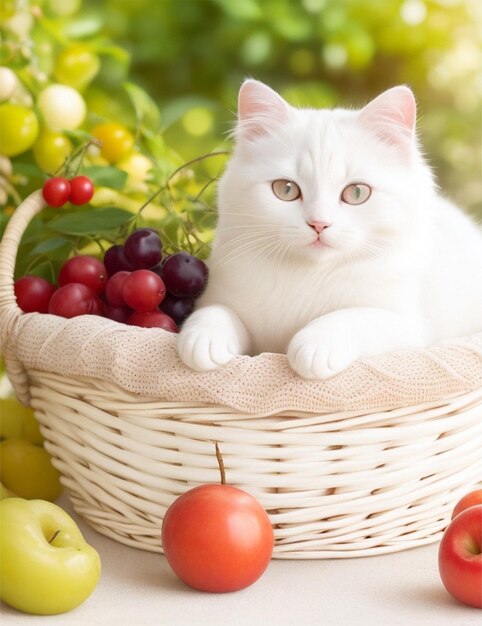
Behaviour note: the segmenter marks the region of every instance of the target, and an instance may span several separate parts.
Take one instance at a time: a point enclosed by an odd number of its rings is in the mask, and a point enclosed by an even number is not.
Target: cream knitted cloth
[[[482,333],[460,338],[423,350],[398,352],[358,361],[345,371],[326,381],[306,381],[294,374],[289,367],[285,355],[266,353],[253,357],[241,356],[216,371],[201,373],[192,371],[182,364],[176,350],[176,335],[160,329],[145,329],[124,325],[96,316],[81,316],[70,320],[50,315],[32,313],[20,316],[16,330],[15,356],[27,370],[40,370],[72,377],[92,377],[113,383],[128,391],[170,402],[211,403],[258,415],[267,415],[286,410],[293,410],[319,413],[341,411],[368,411],[386,408],[409,406],[443,399],[482,387]]]

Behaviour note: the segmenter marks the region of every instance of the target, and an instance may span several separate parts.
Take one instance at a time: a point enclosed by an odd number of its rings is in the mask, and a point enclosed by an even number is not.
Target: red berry
[[[136,311],[131,314],[127,321],[128,324],[142,327],[151,328],[155,327],[164,329],[170,332],[178,333],[179,331],[174,320],[166,314],[158,310],[154,310],[152,311]]]
[[[42,194],[45,201],[50,207],[60,207],[68,201],[71,189],[70,183],[67,179],[60,177],[54,177],[47,180],[43,185]]]
[[[72,204],[76,205],[80,205],[88,203],[94,195],[94,187],[92,182],[87,176],[77,176],[70,180],[70,185],[71,187],[69,199]]]
[[[95,293],[95,297],[90,314],[95,315],[102,316],[103,312],[103,302],[100,297],[96,294]]]
[[[125,271],[119,271],[109,278],[108,282],[106,287],[105,294],[110,305],[117,306],[125,306],[125,302],[122,293],[124,282],[131,272]]]
[[[124,306],[114,306],[108,303],[103,302],[102,305],[102,313],[103,317],[122,323],[127,323],[129,318],[132,314],[132,310]]]
[[[95,292],[99,294],[103,292],[108,280],[106,268],[99,260],[91,256],[81,255],[67,260],[61,268],[59,275],[59,284],[62,286],[71,283],[80,283],[85,285]]]
[[[50,299],[49,306],[49,313],[67,318],[70,318],[85,314],[100,314],[102,307],[102,303],[95,292],[85,285],[78,283],[70,283],[57,289]]]
[[[142,312],[152,311],[161,303],[165,296],[166,290],[163,281],[157,274],[145,269],[140,269],[133,272],[125,278],[122,289],[122,296],[125,304],[137,311],[144,311]]]
[[[26,276],[14,282],[14,290],[18,305],[23,312],[34,312],[47,313],[50,299],[52,295],[55,291],[56,287],[41,277],[33,276]]]

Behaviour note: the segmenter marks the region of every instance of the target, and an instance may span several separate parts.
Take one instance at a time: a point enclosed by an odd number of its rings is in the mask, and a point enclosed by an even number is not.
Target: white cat
[[[241,86],[235,150],[219,185],[219,221],[209,265],[210,275],[207,289],[198,302],[197,310],[187,319],[179,335],[178,350],[183,363],[196,370],[211,370],[229,362],[235,355],[268,352],[286,353],[292,369],[306,379],[322,379],[339,373],[357,359],[396,350],[420,348],[450,337],[482,331],[482,232],[465,214],[439,195],[430,170],[419,149],[415,132],[416,106],[412,91],[403,85],[387,90],[359,111],[296,109],[263,83],[249,79]]]

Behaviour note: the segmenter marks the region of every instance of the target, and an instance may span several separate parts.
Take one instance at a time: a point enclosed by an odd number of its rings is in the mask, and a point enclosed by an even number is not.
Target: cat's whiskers
[[[225,248],[229,248],[232,252],[222,258],[223,262],[235,260],[240,255],[260,247],[264,256],[269,256],[273,254],[278,258],[280,263],[299,245],[299,238],[300,232],[298,227],[294,225],[286,225],[283,229],[283,237],[280,238],[278,230],[280,226],[272,222],[272,225],[261,224],[247,224],[225,227],[218,229],[220,234],[225,230],[248,229],[248,232],[244,232],[222,243],[218,248],[218,253]],[[217,267],[217,263],[212,267]]]
[[[247,229],[256,233],[261,231],[266,232],[273,232],[275,229],[274,225],[254,225],[251,224],[247,225],[238,225],[218,228],[216,232],[219,234],[224,232],[240,230],[247,230]]]
[[[246,232],[240,234],[223,242],[217,247],[217,251],[223,250],[224,248],[228,248],[230,250],[239,248],[238,244],[243,244],[252,242],[254,244],[258,242],[262,242],[264,239],[269,240],[274,237],[274,235],[271,230],[266,233]]]
[[[276,253],[274,258],[274,262],[278,262],[281,265],[285,258],[289,256],[289,252],[291,252],[293,248],[288,241],[280,241],[280,245],[275,249]]]
[[[230,252],[223,258],[223,262],[234,262],[238,257],[243,256],[248,252],[250,255],[251,260],[257,259],[261,256],[266,257],[274,257],[274,260],[281,263],[289,253],[299,245],[298,241],[295,239],[291,242],[285,238],[281,239],[277,233],[271,233],[271,236],[261,236],[257,232],[244,233],[222,245],[231,247],[236,245],[235,249]],[[297,234],[298,228],[294,227],[290,229]],[[236,244],[245,241],[238,246]],[[216,263],[213,267],[217,267]]]
[[[248,235],[241,235],[240,238],[247,239],[241,245],[233,247],[236,240],[231,240],[218,248],[218,252],[229,245],[230,251],[227,255],[221,255],[218,262],[213,265],[211,269],[215,269],[218,265],[222,263],[232,262],[238,258],[257,250],[261,252],[265,252],[267,245],[270,244],[277,243],[278,239],[275,235],[256,236]]]
[[[267,221],[271,223],[275,223],[275,221],[274,217],[269,216],[260,214],[258,213],[251,213],[233,212],[229,211],[231,212],[224,212],[223,215],[231,217],[232,216],[238,216],[250,218],[255,218],[259,220],[263,220]]]

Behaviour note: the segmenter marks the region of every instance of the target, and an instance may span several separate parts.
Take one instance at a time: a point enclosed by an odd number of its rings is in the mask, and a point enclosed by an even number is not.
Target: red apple
[[[469,507],[454,518],[446,530],[442,538],[439,549],[439,570],[442,581],[446,589],[454,598],[463,603],[475,607],[482,608],[482,504]]]
[[[265,571],[271,559],[274,541],[272,527],[267,514],[258,501],[248,493],[232,486],[220,484],[204,484],[191,489],[176,499],[167,510],[162,526],[162,542],[165,555],[170,566],[180,579],[188,585],[198,590],[218,593],[240,590],[254,583]]]
[[[186,491],[172,503],[165,514],[162,526],[162,544],[167,561],[179,578],[189,586],[202,591],[219,593],[240,590],[252,584],[263,574],[271,559],[274,542],[274,535],[271,523],[265,510],[253,496],[242,490],[225,484],[225,467],[217,442],[215,448],[221,476],[221,484],[204,484]]]
[[[452,520],[460,513],[464,510],[472,506],[478,505],[482,505],[482,489],[478,489],[471,492],[467,494],[459,500],[454,509],[452,515]]]

